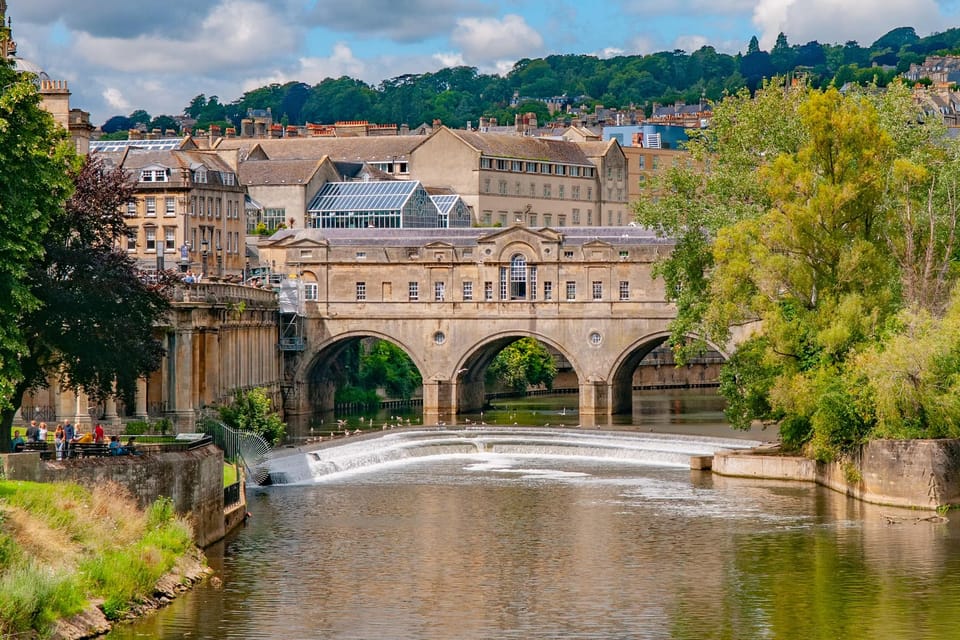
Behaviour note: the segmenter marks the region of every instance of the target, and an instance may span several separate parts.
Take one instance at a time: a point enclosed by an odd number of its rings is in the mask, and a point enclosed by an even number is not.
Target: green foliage
[[[422,384],[420,372],[406,353],[394,344],[383,340],[376,340],[365,346],[361,346],[359,382],[361,387],[367,389],[384,388],[390,398],[409,399]]]
[[[0,600],[0,636],[15,635],[31,630],[47,632],[59,617],[75,614],[82,610],[86,603],[76,577],[65,573],[53,572],[28,560],[6,569],[0,576],[0,592],[3,596]]]
[[[150,426],[148,421],[133,420],[135,421],[130,421],[125,424],[124,430],[127,435],[142,435],[148,432]]]
[[[233,402],[229,405],[217,407],[219,414],[224,423],[236,429],[250,431],[258,434],[272,444],[279,444],[283,439],[286,427],[279,414],[271,410],[272,403],[265,389],[257,387],[248,391],[237,390]]]
[[[487,384],[499,384],[518,392],[523,392],[532,387],[542,386],[552,390],[553,381],[557,374],[556,366],[552,356],[543,344],[533,338],[525,337],[512,343],[498,353],[487,369],[486,374]]]
[[[777,364],[765,362],[768,349],[768,341],[762,337],[755,337],[745,343],[740,345],[721,370],[719,391],[728,401],[725,414],[731,426],[736,429],[749,430],[753,420],[769,420],[779,417],[770,404],[769,393],[781,369]]]

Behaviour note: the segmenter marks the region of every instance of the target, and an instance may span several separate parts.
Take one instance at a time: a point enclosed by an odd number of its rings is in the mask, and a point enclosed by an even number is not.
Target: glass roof
[[[459,198],[459,196],[455,194],[444,194],[440,195],[434,195],[430,197],[441,214],[448,214]]]
[[[401,209],[406,202],[419,186],[419,181],[361,181],[359,182],[331,182],[324,185],[306,208],[311,212],[340,211],[385,211]]]
[[[183,141],[183,138],[162,138],[164,139],[146,140],[110,140],[106,141],[102,140],[90,142],[90,151],[103,152],[116,152],[123,151],[129,147],[134,147],[147,150],[158,151],[174,150],[179,148]]]

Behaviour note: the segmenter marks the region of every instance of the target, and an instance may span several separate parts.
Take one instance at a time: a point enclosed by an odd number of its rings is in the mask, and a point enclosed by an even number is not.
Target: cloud
[[[299,81],[309,84],[316,84],[327,78],[338,78],[345,75],[355,79],[363,79],[369,75],[368,66],[366,62],[355,57],[349,45],[344,42],[339,42],[334,45],[332,53],[329,57],[300,57],[296,67],[288,71],[279,70],[268,76],[264,77],[249,78],[243,82],[243,90],[248,91],[273,83],[282,84],[291,81]]]
[[[399,4],[394,0],[367,0],[363,2],[342,2],[338,0],[318,0],[306,19],[316,25],[332,31],[367,36],[382,36],[398,42],[410,43],[433,37],[443,36],[454,27],[457,17],[466,14],[485,14],[491,11],[489,4],[478,0],[409,0]]]
[[[131,109],[131,104],[123,95],[122,91],[119,88],[111,87],[104,90],[102,95],[108,106],[116,111],[126,112]]]
[[[847,0],[757,0],[753,13],[753,23],[762,31],[759,37],[761,48],[768,50],[773,46],[779,33],[784,32],[791,44],[800,44],[813,40],[825,43],[834,43],[856,40],[866,46],[891,29],[902,26],[913,26],[921,34],[945,28],[945,19],[936,0],[875,0],[871,2],[851,2]]]
[[[182,38],[172,38],[155,35],[142,35],[129,39],[99,37],[83,32],[76,37],[76,50],[89,62],[101,67],[130,72],[167,72],[173,69],[187,69],[194,73],[202,73],[222,71],[234,66],[249,63],[294,46],[299,37],[295,29],[285,24],[264,5],[246,0],[224,0],[220,7],[206,16],[196,28],[181,30]],[[264,33],[272,34],[269,38],[264,37]]]
[[[508,14],[501,19],[472,17],[459,19],[450,40],[462,50],[464,58],[468,63],[478,66],[487,66],[508,59],[514,60],[525,57],[533,57],[543,50],[544,42],[540,34],[528,25],[522,15]]]
[[[18,0],[14,6],[18,19],[40,25],[60,23],[70,30],[85,32],[98,37],[130,38],[145,34],[160,33],[189,25],[206,15],[219,4],[219,0],[165,0],[161,2],[149,1],[107,0]]]

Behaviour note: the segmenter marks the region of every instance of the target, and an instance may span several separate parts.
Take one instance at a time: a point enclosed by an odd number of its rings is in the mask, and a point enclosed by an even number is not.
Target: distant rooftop
[[[178,149],[183,142],[183,138],[162,138],[164,139],[144,140],[99,140],[90,142],[90,152],[121,152],[130,147],[156,151],[174,150]]]

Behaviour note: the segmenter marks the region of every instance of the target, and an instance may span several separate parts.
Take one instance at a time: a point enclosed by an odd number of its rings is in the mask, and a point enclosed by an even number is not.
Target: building
[[[446,188],[460,195],[473,210],[479,224],[507,226],[518,222],[532,227],[547,226],[594,226],[623,224],[627,223],[626,164],[622,150],[616,142],[572,142],[563,140],[457,130],[442,127],[410,152],[410,175],[427,185]]]
[[[77,153],[83,155],[88,152],[91,135],[94,129],[90,122],[90,113],[70,107],[70,92],[66,80],[54,80],[39,66],[27,60],[17,57],[17,47],[12,35],[12,22],[6,17],[7,5],[6,0],[0,0],[0,55],[3,59],[12,61],[13,68],[19,73],[28,73],[33,75],[41,101],[41,107],[50,113],[56,123],[67,130]]]
[[[385,180],[381,181],[329,182],[324,185],[307,206],[309,228],[414,228],[469,227],[472,221],[467,208],[460,199],[461,206],[457,207],[458,196],[437,196],[445,207],[442,214],[436,201],[418,181]]]
[[[185,138],[174,148],[163,148],[158,141],[128,141],[123,150],[101,152],[108,163],[121,167],[135,183],[135,199],[128,204],[125,214],[129,230],[126,249],[146,270],[170,268],[177,264],[182,270],[190,269],[212,276],[222,276],[241,273],[245,267],[245,190],[232,168],[215,153],[194,149],[190,138]],[[159,143],[152,147],[147,142]]]
[[[306,212],[308,203],[324,184],[343,179],[333,161],[325,156],[319,160],[305,159],[249,160],[238,164],[238,172],[241,184],[246,187],[249,197],[257,206],[252,209],[253,213],[246,219],[246,231],[249,236],[261,231],[271,233],[280,228],[303,228],[307,225]]]
[[[943,88],[950,87],[956,87],[960,81],[960,56],[949,55],[947,56],[928,56],[922,64],[911,63],[909,69],[903,74],[906,79],[912,82],[917,82],[924,78],[929,79],[934,86]]]

